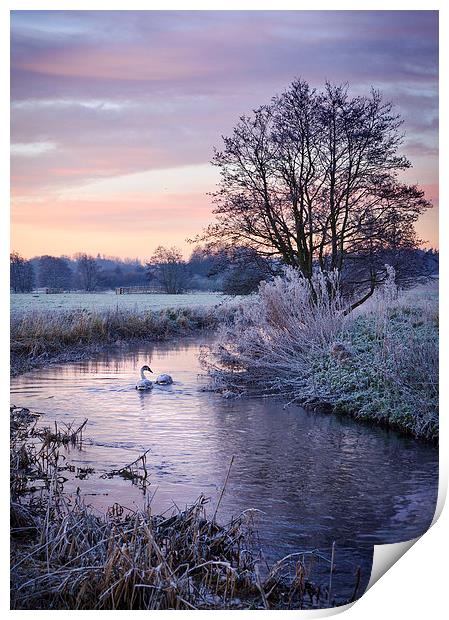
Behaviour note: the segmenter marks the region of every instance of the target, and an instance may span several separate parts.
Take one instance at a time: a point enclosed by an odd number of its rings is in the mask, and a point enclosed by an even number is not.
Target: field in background
[[[19,293],[11,295],[11,313],[27,312],[37,310],[51,311],[63,310],[63,311],[84,309],[91,310],[109,310],[122,309],[143,311],[148,310],[156,311],[167,308],[194,307],[211,307],[229,298],[221,293],[209,292],[203,292],[183,294],[139,294],[117,295],[112,291],[97,293],[26,294]]]

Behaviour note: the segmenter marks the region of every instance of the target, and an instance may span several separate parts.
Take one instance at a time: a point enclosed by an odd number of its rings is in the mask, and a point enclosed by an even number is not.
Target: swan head
[[[144,365],[143,367],[142,365],[141,372],[146,371],[151,372],[149,373],[153,373],[153,372],[149,366],[148,365]]]

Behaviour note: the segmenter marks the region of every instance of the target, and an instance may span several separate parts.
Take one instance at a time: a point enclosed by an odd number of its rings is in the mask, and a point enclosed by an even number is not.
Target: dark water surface
[[[336,541],[336,572],[334,578],[334,592],[340,598],[350,594],[357,565],[362,565],[363,585],[369,580],[373,545],[407,540],[422,534],[431,523],[436,502],[438,481],[438,453],[434,447],[390,432],[331,415],[309,413],[296,406],[284,407],[276,400],[227,400],[218,395],[200,391],[205,379],[199,376],[198,352],[202,341],[195,339],[115,350],[98,355],[94,360],[46,367],[12,379],[12,403],[46,413],[40,420],[41,425],[88,421],[83,451],[71,450],[69,457],[72,464],[95,467],[95,472],[87,479],[69,481],[66,488],[69,492],[79,485],[88,502],[101,511],[116,502],[134,509],[147,501],[138,488],[121,478],[101,479],[100,474],[127,465],[149,448],[150,491],[154,513],[164,511],[175,503],[180,507],[190,503],[202,493],[211,497],[211,515],[233,454],[235,458],[219,514],[222,521],[249,508],[259,508],[257,521],[265,554],[270,561],[300,550],[318,549],[330,556],[331,544]],[[172,387],[156,387],[149,393],[138,393],[134,387],[140,367],[148,363],[156,373],[169,372],[176,380]],[[322,566],[320,578],[325,582],[327,567]]]

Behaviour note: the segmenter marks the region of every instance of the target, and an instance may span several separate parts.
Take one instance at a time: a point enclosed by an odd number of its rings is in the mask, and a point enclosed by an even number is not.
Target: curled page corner
[[[366,592],[420,539],[425,536],[428,530],[426,530],[419,536],[413,539],[407,541],[389,544],[374,545],[372,568],[370,579]],[[447,481],[445,471],[440,466],[438,493],[437,501],[433,518],[429,529],[437,522],[442,512],[445,503],[447,492]]]
[[[370,580],[366,589],[366,591],[370,589],[404,554],[422,537],[418,536],[419,537],[407,541],[389,544],[374,545],[373,559]]]
[[[432,527],[438,520],[441,515],[446,501],[448,485],[447,469],[442,466],[442,456],[440,451],[439,481],[437,501],[433,519],[430,527]]]

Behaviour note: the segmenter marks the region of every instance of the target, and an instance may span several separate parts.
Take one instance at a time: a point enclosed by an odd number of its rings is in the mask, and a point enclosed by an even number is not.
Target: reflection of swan
[[[171,376],[167,374],[161,374],[157,377],[156,382],[156,384],[161,385],[171,385],[173,382],[173,380]]]
[[[140,411],[144,418],[146,422],[150,421],[147,418],[149,412],[149,401],[148,399],[152,400],[152,390],[137,390],[137,397],[139,401]]]
[[[141,380],[137,382],[135,386],[137,390],[148,390],[153,388],[153,384],[150,380],[145,377],[144,372],[147,371],[152,373],[153,372],[148,365],[143,365],[140,371],[141,375]]]

